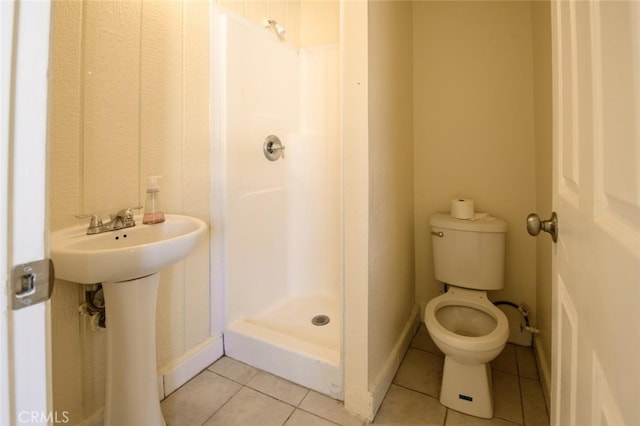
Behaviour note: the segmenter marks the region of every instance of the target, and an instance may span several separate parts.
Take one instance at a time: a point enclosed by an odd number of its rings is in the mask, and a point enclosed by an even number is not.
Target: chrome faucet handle
[[[91,235],[96,234],[102,232],[103,227],[103,223],[102,219],[98,214],[94,213],[90,213],[88,214],[83,214],[74,216],[77,218],[84,218],[91,217],[89,225],[86,232],[87,235]]]
[[[91,218],[89,226],[89,228],[95,228],[99,227],[103,225],[102,219],[98,214],[94,213],[89,213],[87,214],[76,214],[75,217],[79,219],[82,219],[90,217]]]
[[[116,214],[110,216],[112,219],[117,218],[124,218],[128,219],[133,217],[133,213],[132,210],[142,209],[144,207],[142,206],[138,206],[136,207],[130,207],[119,210]]]
[[[111,223],[113,224],[113,229],[118,229],[116,228],[122,227],[132,222],[133,222],[133,215],[130,209],[126,208],[127,209],[120,209],[117,213],[109,215]]]
[[[136,207],[130,207],[119,210],[115,215],[110,215],[111,221],[113,222],[117,222],[121,223],[123,227],[135,226],[134,216],[132,210],[139,209],[143,206],[138,206]]]
[[[118,211],[117,213],[109,215],[111,219],[111,220],[118,219],[124,219],[132,217],[132,213],[130,209],[126,208]]]

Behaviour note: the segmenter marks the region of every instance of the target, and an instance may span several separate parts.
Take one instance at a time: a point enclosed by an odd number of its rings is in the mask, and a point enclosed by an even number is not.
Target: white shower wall
[[[290,157],[298,121],[298,81],[297,54],[295,50],[278,42],[275,36],[237,16],[227,15],[226,24],[226,55],[220,62],[226,65],[226,123],[221,123],[226,129],[224,144],[226,148],[226,267],[227,323],[254,315],[275,304],[288,292],[285,266],[288,254],[288,207],[290,195],[287,179],[289,158],[275,162],[268,161],[262,153],[262,143],[269,134],[278,135],[289,150],[285,155]]]
[[[302,48],[278,38],[273,30],[260,27],[226,10],[215,18],[215,85],[217,140],[220,170],[216,186],[220,187],[217,227],[220,231],[218,245],[222,255],[219,284],[225,300],[224,328],[226,353],[252,364],[251,354],[259,352],[261,360],[271,357],[281,360],[277,365],[256,365],[272,372],[336,396],[341,395],[340,350],[341,323],[340,317],[341,261],[341,148],[339,130],[339,53],[338,44]],[[272,163],[263,156],[262,143],[271,134],[277,135],[285,146],[284,157]],[[287,376],[292,364],[317,365],[319,358],[331,371],[305,372],[305,377]],[[312,316],[331,311],[332,325],[321,331],[319,327],[309,326]],[[323,377],[332,383],[316,386],[312,383]],[[301,352],[306,359],[294,359]],[[268,342],[269,348],[261,346],[261,341]]]

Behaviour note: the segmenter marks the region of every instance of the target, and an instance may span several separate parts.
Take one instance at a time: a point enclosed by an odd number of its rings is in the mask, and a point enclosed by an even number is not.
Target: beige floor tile
[[[247,386],[287,403],[297,407],[307,394],[308,393],[308,389],[263,371],[259,371],[247,384]]]
[[[550,422],[543,393],[540,382],[522,377],[520,379],[520,385],[522,393],[524,420],[526,426],[548,426]]]
[[[444,357],[432,353],[410,348],[407,352],[397,372],[393,382],[398,385],[421,392],[439,399],[443,371]]]
[[[448,409],[445,426],[514,426],[514,423],[495,417],[491,419],[484,419],[468,415],[455,411],[451,409]]]
[[[318,393],[314,391],[310,391],[299,406],[299,408],[338,424],[346,426],[361,426],[364,422],[363,420],[348,413],[344,408],[342,402],[333,399],[329,397]]]
[[[392,384],[389,389],[375,418],[372,425],[443,425],[445,418],[446,408],[435,398]]]
[[[333,426],[337,425],[337,424],[297,408],[285,424],[285,426]]]
[[[211,372],[205,370],[173,393],[160,404],[166,423],[171,426],[181,426],[201,425],[206,420],[235,394],[239,391],[241,385]]]
[[[365,421],[347,413],[341,402],[252,367],[228,357],[223,357],[162,402],[162,410],[168,425],[205,425],[278,426],[329,426],[333,425],[362,426]],[[508,344],[503,352],[492,364],[492,374],[495,406],[494,419],[482,419],[460,413],[442,406],[438,400],[441,385],[444,356],[439,354],[425,327],[421,324],[384,400],[373,425],[497,426],[505,426],[523,423],[527,426],[549,426],[549,419],[538,377],[533,351],[529,348]]]
[[[257,373],[258,369],[238,361],[226,356],[224,356],[207,368],[209,370],[243,385],[247,384]]]
[[[516,355],[518,366],[519,376],[535,380],[539,380],[536,364],[532,348],[530,347],[516,346]]]
[[[493,370],[497,370],[505,372],[514,375],[518,375],[518,369],[516,357],[516,352],[515,345],[508,343],[507,344],[501,353],[491,362],[491,366]]]
[[[494,398],[494,416],[511,421],[518,424],[522,424],[522,412],[519,382],[518,377],[499,371],[492,371]]]
[[[247,387],[244,387],[236,394],[204,424],[207,426],[213,425],[236,426],[282,426],[296,408]]]
[[[410,346],[413,348],[418,349],[440,355],[444,355],[443,354],[433,341],[430,336],[426,327],[424,323],[421,323],[416,334],[413,339]]]

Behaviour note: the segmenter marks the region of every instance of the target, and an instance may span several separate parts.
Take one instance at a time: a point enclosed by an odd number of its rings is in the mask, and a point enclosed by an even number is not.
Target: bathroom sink
[[[92,284],[104,282],[116,282],[132,280],[159,272],[165,267],[178,261],[187,256],[196,246],[205,233],[208,226],[201,219],[187,216],[167,214],[165,223],[148,225],[142,224],[142,216],[135,216],[136,226],[92,235],[86,235],[87,223],[52,232],[50,243],[51,257],[53,261],[57,278],[83,284]]]

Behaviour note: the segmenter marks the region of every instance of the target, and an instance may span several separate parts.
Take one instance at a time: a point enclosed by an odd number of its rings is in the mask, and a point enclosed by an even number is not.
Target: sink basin
[[[52,232],[50,243],[51,257],[54,264],[57,278],[83,284],[92,284],[104,282],[116,282],[132,280],[159,272],[163,268],[184,258],[195,248],[206,231],[207,225],[200,219],[182,215],[167,214],[165,223],[149,225],[142,224],[142,216],[136,216],[136,226],[94,235],[86,235],[87,223]]]

